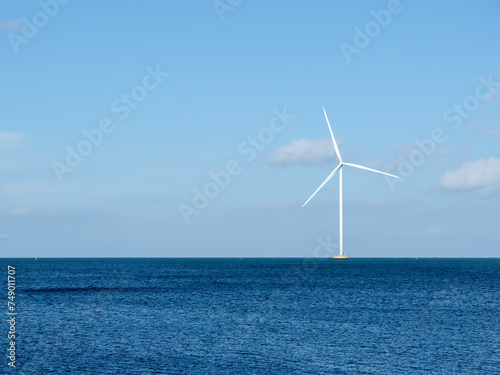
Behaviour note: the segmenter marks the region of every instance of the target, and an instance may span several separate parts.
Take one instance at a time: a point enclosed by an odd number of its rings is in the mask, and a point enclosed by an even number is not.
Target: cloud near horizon
[[[288,144],[279,148],[268,156],[267,161],[270,165],[279,167],[297,164],[320,164],[335,158],[335,151],[331,139],[315,140],[300,139],[302,140],[293,140]],[[340,144],[342,142],[342,138],[341,138],[336,141]]]
[[[2,151],[8,149],[13,149],[21,147],[24,143],[26,139],[26,138],[23,133],[10,132],[0,131],[0,151]]]
[[[480,188],[487,189],[492,188],[497,186],[500,187],[500,158],[490,157],[489,159],[481,158],[475,161],[465,163],[456,170],[454,171],[446,171],[439,183],[440,187],[453,190],[468,190]]]
[[[5,216],[5,217],[12,218],[17,218],[34,216],[35,215],[35,211],[30,209],[24,208],[17,208],[6,213]]]
[[[20,29],[22,25],[22,20],[20,19],[16,19],[14,20],[9,20],[0,23],[0,30],[3,31],[15,31],[20,30]]]

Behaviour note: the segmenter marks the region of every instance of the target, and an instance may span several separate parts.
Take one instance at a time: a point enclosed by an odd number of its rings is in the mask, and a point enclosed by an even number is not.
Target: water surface
[[[328,259],[1,259],[0,263],[6,278],[8,264],[16,266],[17,275],[18,363],[15,370],[8,369],[6,358],[0,366],[8,373],[37,374],[392,374],[500,374],[500,259],[355,259],[336,261]]]

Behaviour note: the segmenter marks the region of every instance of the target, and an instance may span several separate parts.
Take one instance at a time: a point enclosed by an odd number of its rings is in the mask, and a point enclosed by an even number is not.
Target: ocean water
[[[336,261],[329,259],[238,259],[0,259],[0,272],[6,280],[8,264],[16,268],[16,368],[9,368],[5,354],[0,367],[0,373],[37,374],[378,374],[500,374],[500,259],[355,259]],[[7,285],[4,289],[0,311],[7,317]],[[6,353],[8,323],[4,323],[0,334]]]

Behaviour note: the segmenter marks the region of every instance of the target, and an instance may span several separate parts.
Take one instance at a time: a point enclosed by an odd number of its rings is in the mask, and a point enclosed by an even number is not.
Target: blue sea
[[[142,259],[1,259],[0,272],[6,281],[8,265],[15,267],[16,355],[15,368],[10,368],[5,354],[0,365],[0,373],[37,374],[373,374],[500,374],[500,259],[351,259],[347,261],[335,261],[331,259]],[[2,324],[3,352],[8,352],[8,323]],[[7,320],[7,287],[5,281],[0,304]]]

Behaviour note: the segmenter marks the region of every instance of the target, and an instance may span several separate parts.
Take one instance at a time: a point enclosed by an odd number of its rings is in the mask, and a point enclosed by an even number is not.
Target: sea
[[[347,261],[318,258],[162,258],[36,259],[0,259],[0,275],[4,291],[0,293],[0,313],[4,315],[0,336],[3,344],[0,368],[1,374],[134,374],[485,374],[500,374],[500,259],[382,259],[352,258]],[[11,341],[15,342],[14,361],[9,357]],[[15,339],[7,339],[14,325]]]

